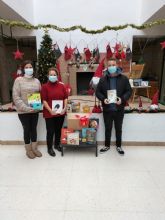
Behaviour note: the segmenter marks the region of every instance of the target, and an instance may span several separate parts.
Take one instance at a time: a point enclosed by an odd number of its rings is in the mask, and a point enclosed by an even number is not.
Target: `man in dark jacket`
[[[121,147],[122,137],[122,126],[124,115],[124,109],[125,103],[130,97],[132,93],[132,90],[129,81],[127,77],[121,74],[122,72],[120,68],[118,67],[115,59],[112,59],[108,61],[108,67],[104,77],[101,78],[98,84],[96,91],[96,97],[100,100],[101,100],[103,108],[103,114],[105,129],[105,146],[99,152],[103,153],[110,149],[111,137],[111,133],[113,122],[114,120],[116,135],[116,148],[117,152],[121,155],[124,155],[124,151]]]

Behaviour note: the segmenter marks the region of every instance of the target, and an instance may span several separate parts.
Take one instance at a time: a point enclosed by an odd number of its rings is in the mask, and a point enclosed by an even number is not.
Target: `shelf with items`
[[[67,118],[67,128],[62,128],[61,137],[61,147],[62,149],[61,153],[62,157],[64,154],[64,148],[69,147],[78,147],[91,148],[95,148],[95,155],[98,156],[97,150],[98,152],[97,139],[97,130],[99,122],[99,120],[98,118],[90,117],[86,114],[81,113],[77,115],[74,113],[68,113]]]

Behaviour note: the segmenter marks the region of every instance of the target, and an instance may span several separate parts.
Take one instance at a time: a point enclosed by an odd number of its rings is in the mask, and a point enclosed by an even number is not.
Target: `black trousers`
[[[46,123],[47,136],[46,137],[47,141],[47,145],[48,149],[51,149],[53,144],[53,137],[54,139],[54,145],[56,145],[56,146],[60,144],[61,133],[61,129],[63,125],[64,119],[65,116],[58,116],[60,117],[47,118],[45,119]]]
[[[25,144],[28,144],[32,142],[36,142],[37,140],[37,130],[38,118],[39,114],[37,113],[28,113],[26,114],[18,114],[18,116],[22,124],[23,128],[24,140]]]
[[[111,130],[112,132],[113,121],[114,121],[116,137],[116,145],[117,147],[121,147],[122,137],[122,127],[124,115],[124,110],[120,110],[122,111],[117,111],[103,112],[104,123],[105,127],[105,146],[110,146],[111,142]]]

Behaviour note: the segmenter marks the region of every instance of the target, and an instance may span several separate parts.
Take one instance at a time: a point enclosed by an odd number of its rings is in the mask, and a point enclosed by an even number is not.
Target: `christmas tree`
[[[48,33],[49,32],[45,32],[45,36],[44,34],[43,39],[40,45],[40,48],[38,52],[38,73],[40,82],[43,83],[47,82],[47,78],[48,70],[50,67],[55,67],[56,63],[55,55],[52,49],[52,40]]]

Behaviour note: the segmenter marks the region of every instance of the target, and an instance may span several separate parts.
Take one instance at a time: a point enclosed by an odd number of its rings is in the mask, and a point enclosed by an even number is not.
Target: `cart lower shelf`
[[[95,148],[95,155],[97,158],[98,154],[98,147],[97,143],[93,144],[88,144],[82,143],[78,145],[71,145],[65,144],[61,144],[61,156],[64,156],[64,148],[73,147],[80,148],[78,147],[85,148]]]

